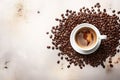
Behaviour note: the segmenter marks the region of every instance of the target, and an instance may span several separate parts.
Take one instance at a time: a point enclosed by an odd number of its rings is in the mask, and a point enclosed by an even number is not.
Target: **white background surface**
[[[0,0],[0,80],[119,80],[120,78],[120,63],[114,66],[114,68],[109,70],[109,72],[107,68],[103,69],[102,67],[94,68],[87,66],[83,69],[81,70],[77,67],[72,66],[70,67],[72,68],[68,69],[66,67],[68,63],[65,61],[61,61],[63,62],[59,65],[56,63],[59,58],[58,58],[56,53],[57,51],[48,50],[47,51],[46,46],[51,44],[51,40],[49,38],[46,34],[47,31],[50,31],[52,26],[56,25],[55,19],[56,17],[60,17],[60,14],[65,12],[67,10],[65,9],[70,9],[78,11],[82,6],[90,7],[97,3],[99,1],[102,6],[102,8],[105,8],[109,10],[112,9],[120,10],[120,1],[118,0]],[[3,64],[7,61],[9,61],[8,65],[7,63],[8,69],[4,69],[5,64]],[[37,14],[37,11],[40,11],[40,14]],[[18,11],[20,7],[22,10]]]

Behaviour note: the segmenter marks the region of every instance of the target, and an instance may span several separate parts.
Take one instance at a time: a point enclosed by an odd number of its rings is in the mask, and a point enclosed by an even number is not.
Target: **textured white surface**
[[[46,50],[46,46],[51,43],[51,42],[48,36],[46,36],[46,32],[50,30],[52,26],[57,24],[54,19],[57,17],[60,17],[60,14],[65,12],[66,9],[70,9],[78,11],[82,6],[90,7],[98,2],[100,2],[103,8],[120,10],[119,0],[68,0],[0,0],[0,80],[119,80],[120,78],[120,63],[114,66],[114,68],[109,71],[105,71],[109,69],[104,69],[100,67],[96,68],[91,68],[93,67],[87,66],[81,70],[77,67],[71,66],[70,70],[66,68],[67,62],[65,61],[62,62],[61,65],[57,65],[56,62],[58,59],[56,52],[51,50]],[[10,61],[7,63],[8,69],[4,69],[5,64],[3,64],[7,61]],[[40,11],[40,14],[37,14],[37,11]],[[63,70],[60,68],[63,67]],[[21,8],[22,10],[18,9]]]

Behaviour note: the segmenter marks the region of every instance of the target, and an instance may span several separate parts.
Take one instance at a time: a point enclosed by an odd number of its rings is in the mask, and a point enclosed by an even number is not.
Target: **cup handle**
[[[107,39],[107,35],[100,35],[100,39]]]

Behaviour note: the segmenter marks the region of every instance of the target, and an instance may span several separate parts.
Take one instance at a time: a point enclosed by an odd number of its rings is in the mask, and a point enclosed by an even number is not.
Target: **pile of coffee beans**
[[[118,16],[120,13],[120,11],[115,12],[117,11],[114,10],[110,12],[112,12],[112,14],[108,14],[106,9],[101,10],[100,7],[102,6],[98,3],[93,6],[94,7],[88,8],[84,7],[79,10],[78,12],[70,10],[66,10],[66,12],[65,14],[61,14],[61,19],[56,18],[55,20],[59,22],[59,24],[55,26],[52,27],[51,34],[49,32],[45,33],[50,36],[50,39],[52,39],[52,45],[48,45],[47,48],[50,49],[54,50],[58,50],[61,52],[57,53],[61,60],[65,59],[65,60],[69,62],[69,65],[67,65],[67,68],[70,68],[71,64],[74,64],[74,66],[79,66],[81,70],[86,65],[90,65],[94,67],[98,67],[100,64],[104,69],[105,67],[104,63],[108,57],[112,57],[109,60],[110,66],[113,67],[112,61],[111,59],[116,53],[116,48],[119,44],[120,34],[120,20]],[[100,30],[101,34],[107,35],[107,39],[103,40],[102,41],[100,46],[97,51],[96,51],[91,54],[87,55],[83,55],[75,51],[72,47],[70,43],[70,37],[71,31],[78,25],[82,23],[89,23],[95,26]],[[60,60],[58,60],[57,62],[59,65],[60,61]]]

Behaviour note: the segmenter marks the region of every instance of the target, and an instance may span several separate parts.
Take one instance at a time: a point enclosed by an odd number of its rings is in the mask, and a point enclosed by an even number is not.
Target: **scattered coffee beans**
[[[60,53],[58,53],[58,55],[62,61],[64,57],[65,59],[65,60],[69,62],[69,66],[68,64],[67,68],[70,68],[70,65],[73,64],[76,66],[79,66],[81,70],[86,65],[90,65],[94,67],[98,67],[100,64],[104,69],[105,67],[104,63],[108,57],[112,57],[115,56],[116,52],[116,47],[118,46],[120,37],[120,21],[119,17],[115,14],[115,10],[111,11],[113,12],[113,15],[109,15],[106,10],[106,9],[101,10],[100,7],[101,7],[99,3],[93,6],[95,7],[91,7],[91,9],[83,7],[84,8],[81,8],[79,12],[74,11],[70,10],[66,10],[66,12],[65,14],[61,14],[61,19],[56,18],[55,20],[59,22],[59,24],[58,25],[53,27],[51,31],[53,36],[50,35],[50,39],[52,39],[52,44],[51,46],[47,46],[48,49],[53,46],[60,51]],[[72,47],[70,43],[70,36],[71,32],[74,28],[75,27],[79,24],[81,24],[82,23],[89,23],[95,26],[100,30],[101,34],[107,35],[107,39],[106,40],[102,40],[102,42],[98,50],[94,52],[91,54],[87,55],[83,55],[79,53],[76,52]],[[113,67],[112,61],[110,59],[109,64],[110,62],[110,67]],[[119,14],[120,14],[120,11],[116,13]],[[59,64],[59,60],[57,63]]]

